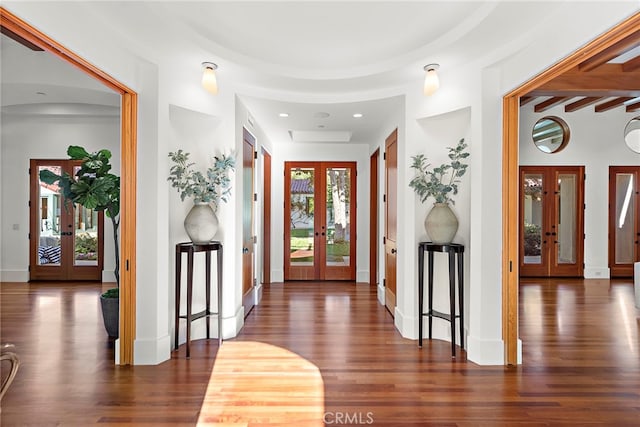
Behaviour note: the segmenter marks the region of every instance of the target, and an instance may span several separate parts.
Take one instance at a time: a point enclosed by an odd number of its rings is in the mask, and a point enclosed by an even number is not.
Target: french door
[[[519,265],[521,277],[557,277],[561,276],[582,277],[584,269],[583,258],[584,234],[583,220],[584,216],[584,166],[521,166],[520,171],[520,260]]]
[[[103,213],[91,210],[75,204],[66,204],[57,185],[49,185],[39,180],[39,173],[43,170],[50,170],[59,175],[64,172],[74,175],[79,169],[80,162],[68,160],[30,160],[30,268],[30,280],[101,280],[103,267],[103,224],[104,220]]]
[[[356,162],[285,162],[285,258],[285,280],[355,280]]]
[[[610,276],[615,277],[633,277],[633,263],[640,261],[640,189],[638,182],[640,175],[640,166],[611,166],[609,170],[609,260]]]

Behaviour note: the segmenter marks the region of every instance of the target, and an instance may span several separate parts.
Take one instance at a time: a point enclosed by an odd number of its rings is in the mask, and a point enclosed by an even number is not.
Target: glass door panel
[[[633,236],[634,227],[633,220],[635,216],[633,203],[631,203],[634,184],[633,174],[627,174],[621,173],[616,175],[615,231],[615,239],[616,243],[615,250],[615,261],[617,264],[622,263],[630,263],[634,262],[634,234]]]
[[[524,232],[523,261],[524,264],[542,264],[542,253],[541,249],[542,239],[543,217],[543,175],[535,173],[525,173],[522,182],[524,195],[522,203],[523,217],[523,222],[521,226]]]
[[[351,237],[350,232],[350,170],[346,168],[328,168],[326,172],[327,193],[326,198],[326,220],[327,226],[326,237],[326,266],[349,266],[351,261],[350,244]]]
[[[315,211],[315,169],[310,167],[302,168],[298,167],[290,171],[290,191],[289,216],[290,220],[289,227],[289,261],[292,266],[302,266],[313,267],[315,259],[314,217]]]
[[[99,257],[98,212],[91,210],[79,205],[75,204],[74,211],[75,222],[74,243],[74,265],[89,266],[87,265],[97,266]]]
[[[38,226],[36,229],[36,239],[38,243],[33,249],[36,253],[36,264],[41,266],[54,267],[59,267],[61,263],[61,240],[60,229],[61,199],[60,188],[56,185],[50,185],[40,181],[39,176],[40,171],[49,170],[59,175],[63,169],[59,166],[46,165],[36,167],[38,184]]]
[[[576,203],[577,197],[577,178],[575,174],[568,174],[560,173],[557,178],[558,190],[556,193],[557,222],[557,233],[555,237],[551,231],[555,238],[556,252],[555,256],[557,264],[575,264],[577,257],[576,239],[577,235],[577,220],[578,216],[576,212],[577,207]]]

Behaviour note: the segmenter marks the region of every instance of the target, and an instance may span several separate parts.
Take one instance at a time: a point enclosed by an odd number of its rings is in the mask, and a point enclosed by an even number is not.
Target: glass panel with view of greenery
[[[350,181],[350,169],[344,168],[331,168],[326,170],[326,180],[327,184],[326,203],[327,232],[326,247],[326,266],[350,266]]]
[[[314,241],[314,168],[297,168],[291,171],[290,206],[289,210],[290,222],[290,254],[289,254],[291,265],[302,266],[313,266],[315,254]]]
[[[543,179],[542,174],[525,174],[523,183],[524,187],[524,198],[523,205],[524,213],[523,217],[524,245],[524,258],[523,260],[525,264],[538,264],[542,263],[541,254],[542,228],[542,215],[543,211],[542,198]]]

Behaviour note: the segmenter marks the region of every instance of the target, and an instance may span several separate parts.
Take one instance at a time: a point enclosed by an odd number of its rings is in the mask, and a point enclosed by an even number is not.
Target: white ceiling
[[[488,1],[368,1],[330,1],[304,1],[270,2],[227,1],[71,2],[61,3],[72,16],[78,16],[98,30],[108,31],[129,49],[182,75],[199,70],[201,61],[213,61],[219,65],[218,78],[221,87],[228,78],[244,86],[298,94],[314,94],[310,99],[326,96],[327,102],[290,102],[244,97],[243,101],[270,137],[278,142],[297,131],[314,141],[324,139],[318,132],[324,131],[325,140],[339,136],[337,132],[348,132],[352,142],[365,142],[376,131],[386,110],[399,106],[399,98],[343,103],[330,102],[333,94],[359,93],[397,87],[422,78],[424,64],[435,62],[441,64],[440,73],[462,66],[527,35],[521,30],[543,23],[547,14],[560,11],[566,2]],[[118,105],[118,97],[70,66],[46,53],[29,51],[2,36],[2,112],[29,110],[15,105],[43,103],[95,104],[101,107]],[[329,113],[329,117],[322,119],[313,116],[320,112]],[[365,115],[359,119],[351,117],[356,111]],[[290,113],[288,118],[277,117],[280,112]]]

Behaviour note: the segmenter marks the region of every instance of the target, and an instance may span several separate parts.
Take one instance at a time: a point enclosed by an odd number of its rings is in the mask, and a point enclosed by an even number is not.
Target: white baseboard
[[[472,336],[467,336],[467,359],[479,365],[504,365],[504,342],[500,339],[493,340],[479,339]],[[518,340],[518,356],[517,354],[518,364],[522,364],[522,344],[521,340]]]
[[[169,359],[172,348],[171,336],[167,335],[156,339],[136,339],[134,342],[134,365],[157,365]]]
[[[29,281],[29,272],[26,270],[2,270],[0,273],[0,281],[5,282],[16,282],[21,283]]]
[[[394,324],[404,338],[411,339],[417,339],[417,327],[416,318],[407,316],[396,306],[394,310]]]
[[[277,269],[279,270],[272,270],[271,275],[271,282],[274,283],[280,283],[284,282],[284,272],[285,271]]]
[[[583,274],[584,274],[584,278],[591,279],[610,279],[610,269],[607,267],[585,267]]]
[[[102,273],[102,282],[105,283],[116,283],[116,280],[115,275],[113,270],[103,270]]]
[[[379,303],[384,306],[385,304],[385,289],[380,282],[377,287],[377,298]]]
[[[361,270],[356,272],[356,282],[361,283],[368,283],[369,281],[369,270]]]

